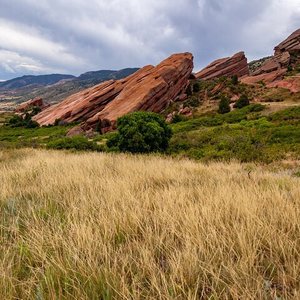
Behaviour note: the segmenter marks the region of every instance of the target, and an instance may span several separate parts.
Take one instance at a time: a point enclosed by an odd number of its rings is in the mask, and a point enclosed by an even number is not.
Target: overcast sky
[[[26,74],[64,73],[77,75],[90,70],[111,69],[119,69],[127,67],[138,67],[148,64],[156,64],[174,52],[190,51],[194,54],[196,71],[213,60],[243,50],[250,60],[272,54],[274,46],[281,41],[300,26],[300,0],[0,0],[0,81]]]

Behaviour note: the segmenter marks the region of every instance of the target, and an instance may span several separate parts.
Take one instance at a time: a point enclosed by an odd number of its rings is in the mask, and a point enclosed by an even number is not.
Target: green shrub
[[[31,128],[35,128],[39,127],[39,124],[31,119],[31,114],[26,113],[24,117],[17,115],[13,116],[8,122],[8,124],[9,126],[14,128],[17,127]]]
[[[31,116],[37,115],[38,113],[42,111],[42,109],[38,106],[34,106],[33,108],[32,106]]]
[[[230,112],[231,108],[230,107],[230,101],[226,96],[222,96],[219,104],[219,108],[218,111],[220,114],[224,114]]]
[[[233,75],[231,78],[231,82],[233,85],[237,85],[239,83],[238,76],[237,75]]]
[[[85,150],[100,151],[101,147],[94,142],[90,141],[86,138],[82,136],[77,136],[73,137],[67,137],[59,139],[52,141],[47,144],[47,148],[52,149],[66,149],[81,150]]]
[[[157,114],[148,112],[136,112],[124,116],[118,119],[117,124],[118,133],[108,140],[107,145],[110,148],[116,148],[121,151],[135,153],[146,153],[164,151],[168,148],[170,137],[171,139],[172,132],[161,116]]]
[[[13,117],[9,119],[8,124],[9,125],[12,127],[22,127],[24,123],[24,121],[22,117],[18,115],[14,115]]]
[[[186,90],[186,94],[189,96],[192,96],[193,93],[191,84],[189,84]]]
[[[249,112],[259,112],[264,110],[265,108],[265,106],[261,104],[252,104],[247,107],[247,108]]]
[[[201,87],[199,82],[195,82],[197,83],[194,83],[193,88],[193,92],[196,93],[200,92],[201,88]]]
[[[235,108],[239,108],[240,109],[249,105],[250,105],[250,102],[247,96],[248,95],[243,94],[235,104],[234,106]]]
[[[187,107],[198,107],[200,103],[199,98],[196,96],[192,96],[185,102],[184,106]]]
[[[277,121],[281,122],[283,121],[287,121],[291,123],[298,123],[300,120],[300,107],[293,107],[275,113],[269,116],[269,120],[273,121]]]
[[[177,113],[177,114],[174,115],[172,121],[173,124],[184,121],[187,119],[186,117]]]

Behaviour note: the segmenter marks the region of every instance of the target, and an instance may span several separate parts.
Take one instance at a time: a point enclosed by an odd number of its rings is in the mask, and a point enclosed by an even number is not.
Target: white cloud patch
[[[44,65],[39,61],[29,57],[23,56],[15,52],[4,50],[0,50],[0,69],[2,68],[8,72],[13,74],[26,73],[35,73],[40,74],[45,73],[54,72],[57,70],[45,65]]]
[[[0,57],[0,77],[10,77],[27,72],[38,73],[52,71],[76,74],[90,70],[105,69],[115,69],[155,64],[171,53],[183,51],[190,51],[194,53],[196,69],[221,56],[230,55],[240,50],[245,50],[249,58],[257,58],[261,55],[272,53],[272,48],[292,31],[300,27],[300,9],[299,0],[173,0],[109,0],[1,0],[0,19],[0,49],[19,55],[14,61]]]

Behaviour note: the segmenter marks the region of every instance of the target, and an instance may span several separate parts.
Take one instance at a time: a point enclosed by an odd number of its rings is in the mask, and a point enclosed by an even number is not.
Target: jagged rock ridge
[[[300,28],[293,33],[286,39],[274,48],[274,55],[270,58],[265,61],[262,65],[249,76],[242,79],[243,83],[253,84],[262,81],[269,84],[275,81],[282,80],[284,76],[287,72],[289,68],[293,68],[296,64],[300,62]]]
[[[246,56],[244,52],[239,52],[232,56],[233,57],[228,57],[216,60],[202,70],[195,74],[196,78],[206,80],[217,78],[224,76],[231,76],[236,75],[239,77],[249,74],[249,69]]]

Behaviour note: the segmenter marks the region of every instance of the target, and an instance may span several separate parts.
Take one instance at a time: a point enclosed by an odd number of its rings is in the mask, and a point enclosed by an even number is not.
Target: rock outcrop
[[[141,110],[145,111],[160,112],[166,108],[170,102],[174,100],[180,95],[184,93],[189,83],[189,79],[193,69],[193,56],[189,53],[173,54],[154,68],[154,66],[146,66],[124,79],[118,80],[111,80],[100,84],[86,90],[80,92],[69,97],[62,102],[45,110],[33,118],[41,125],[47,125],[52,124],[58,119],[67,123],[76,122],[82,122],[80,126],[81,129],[86,131],[98,127],[104,132],[114,129],[115,122],[121,116],[128,113]],[[76,128],[72,132],[80,133],[80,129]]]
[[[300,91],[300,76],[292,76],[285,79],[268,84],[267,87],[271,88],[275,87],[276,88],[282,88],[290,90],[291,93],[299,93]]]
[[[278,70],[271,72],[267,73],[263,73],[256,75],[248,76],[241,78],[241,82],[247,84],[254,85],[258,83],[264,82],[265,84],[269,84],[278,80],[282,80],[287,71],[287,69],[278,69]]]
[[[288,63],[288,57],[290,57],[294,54],[298,55],[299,53],[300,55],[300,28],[293,33],[285,40],[275,47],[275,57],[284,64]]]
[[[23,103],[18,106],[17,107],[15,111],[18,113],[22,113],[27,111],[34,107],[38,107],[43,110],[44,109],[50,106],[48,105],[50,104],[45,104],[42,98],[34,98],[36,99],[32,99]]]
[[[256,70],[250,76],[242,78],[242,82],[249,84],[254,84],[262,81],[268,84],[282,79],[287,72],[289,67],[293,68],[296,64],[300,62],[300,28],[293,33],[285,40],[277,46],[275,47],[274,51],[275,51],[274,55],[268,59]]]
[[[247,75],[249,75],[249,69],[246,56],[245,56],[244,52],[240,52],[230,57],[219,59],[213,62],[205,68],[199,72],[195,74],[196,78],[199,79],[208,80],[218,78],[224,76],[231,76],[236,75],[240,77]]]

